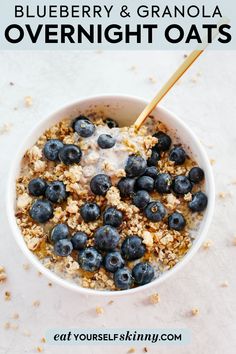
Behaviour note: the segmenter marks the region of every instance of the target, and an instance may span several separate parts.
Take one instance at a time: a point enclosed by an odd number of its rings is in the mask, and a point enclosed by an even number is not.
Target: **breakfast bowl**
[[[116,296],[123,295],[132,294],[158,285],[187,264],[201,245],[206,235],[213,215],[215,190],[214,192],[214,181],[211,166],[208,157],[199,140],[188,126],[179,118],[174,114],[163,107],[159,106],[154,110],[149,118],[149,125],[153,122],[160,122],[166,126],[168,130],[168,134],[175,140],[175,144],[181,144],[187,153],[204,172],[204,190],[208,199],[207,207],[203,214],[201,219],[193,233],[191,245],[187,251],[175,265],[164,271],[159,273],[155,279],[144,285],[122,290],[101,290],[84,287],[70,280],[64,278],[44,265],[32,251],[28,247],[26,243],[16,219],[16,181],[21,172],[22,166],[22,160],[26,153],[46,130],[65,119],[72,120],[81,115],[89,115],[94,112],[97,112],[105,117],[111,117],[122,127],[131,126],[149,101],[137,97],[121,95],[100,95],[81,99],[67,106],[62,108],[39,122],[25,139],[24,143],[18,150],[12,165],[8,181],[6,207],[7,205],[7,214],[12,233],[19,246],[27,258],[38,270],[52,281],[64,287],[84,294],[99,295],[112,295]]]

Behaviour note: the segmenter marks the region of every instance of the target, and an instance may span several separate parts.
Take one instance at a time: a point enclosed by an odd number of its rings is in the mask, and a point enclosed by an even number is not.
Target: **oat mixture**
[[[146,284],[174,266],[189,251],[203,211],[207,205],[207,198],[204,191],[204,173],[191,158],[174,136],[170,136],[166,127],[160,122],[155,123],[149,118],[146,124],[136,133],[133,127],[119,127],[115,121],[97,114],[92,114],[88,117],[80,116],[73,120],[65,118],[45,132],[25,154],[22,163],[21,172],[16,184],[16,219],[27,246],[46,267],[58,275],[83,287],[101,290],[122,290]]]

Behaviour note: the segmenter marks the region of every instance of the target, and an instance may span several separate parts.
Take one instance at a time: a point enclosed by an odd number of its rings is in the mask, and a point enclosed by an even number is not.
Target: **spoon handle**
[[[173,74],[153,99],[145,108],[142,112],[137,119],[134,124],[135,129],[138,130],[150,114],[161,100],[168,92],[172,87],[185,72],[201,54],[202,54],[203,50],[194,50],[190,54]]]

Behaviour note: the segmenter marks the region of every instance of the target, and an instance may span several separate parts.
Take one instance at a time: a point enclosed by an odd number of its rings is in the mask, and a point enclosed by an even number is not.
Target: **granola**
[[[16,219],[27,246],[46,267],[58,275],[83,287],[100,290],[117,290],[145,284],[176,265],[190,249],[204,209],[196,210],[196,204],[205,195],[199,190],[204,188],[203,178],[194,184],[189,175],[196,165],[189,152],[185,153],[184,159],[181,163],[177,161],[183,153],[176,137],[172,135],[172,150],[160,146],[161,140],[155,132],[169,133],[166,127],[160,122],[155,122],[150,118],[144,126],[137,132],[131,127],[118,127],[116,122],[99,114],[92,114],[88,117],[80,117],[72,121],[66,117],[44,132],[31,148],[27,150],[22,160],[21,171],[16,183]],[[137,181],[147,170],[147,163],[163,178],[157,183],[150,169],[148,178]],[[190,188],[183,193],[177,192],[181,178],[188,179]],[[102,193],[96,176],[106,176],[107,190]],[[114,210],[120,222],[115,227],[105,221],[105,217],[112,218]],[[134,247],[139,247],[135,255],[126,256],[125,252],[130,252],[127,240],[134,242]],[[144,166],[143,173],[132,175],[137,160]],[[124,261],[120,255],[115,257],[116,265],[112,266],[112,258],[107,255],[112,252],[116,253],[120,248]],[[59,152],[57,156],[52,156],[48,142],[54,143]],[[128,187],[134,189],[127,195],[121,185],[124,180],[130,183]],[[36,213],[46,207],[49,216],[46,219]],[[93,266],[88,269],[86,256],[95,258]],[[147,195],[150,203],[143,208],[139,203],[144,201]],[[36,180],[41,194],[36,191],[32,182]],[[99,245],[103,237],[102,232],[107,236],[103,246]],[[128,282],[124,287],[121,283],[122,276]],[[171,179],[171,183],[165,183],[164,175]],[[142,188],[140,196],[137,191],[137,184]],[[84,233],[86,235],[82,247],[81,244]],[[110,236],[113,247],[107,241]],[[193,181],[197,175],[192,171]],[[173,187],[173,179],[177,185]],[[92,213],[88,208],[93,207]],[[100,138],[100,147],[97,143]],[[164,184],[166,190],[162,190]],[[145,276],[143,281],[142,272]],[[95,217],[90,217],[94,213]]]

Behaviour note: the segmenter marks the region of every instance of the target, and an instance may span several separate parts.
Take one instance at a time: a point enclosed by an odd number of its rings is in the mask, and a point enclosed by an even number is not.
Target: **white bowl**
[[[172,113],[160,106],[154,110],[152,114],[154,118],[159,120],[166,124],[169,130],[175,133],[179,138],[182,144],[190,151],[192,156],[205,172],[206,193],[208,197],[208,204],[195,239],[192,246],[185,256],[175,266],[147,285],[134,288],[129,290],[117,291],[102,291],[83,288],[76,284],[63,279],[43,266],[34,254],[27,248],[20,230],[17,225],[15,215],[15,200],[16,196],[15,189],[15,184],[17,176],[19,175],[21,160],[26,150],[32,146],[44,131],[65,117],[69,117],[73,118],[82,113],[85,114],[90,111],[103,111],[105,116],[113,118],[118,121],[120,125],[131,125],[149,101],[143,99],[131,96],[119,95],[101,95],[79,100],[59,110],[37,124],[25,140],[22,146],[19,148],[11,169],[7,189],[7,213],[10,225],[14,236],[18,244],[25,255],[36,268],[51,280],[68,289],[74,290],[80,293],[98,295],[123,295],[132,294],[156,286],[174,274],[188,262],[200,247],[207,232],[213,215],[215,195],[213,174],[209,160],[199,140],[186,124]]]

